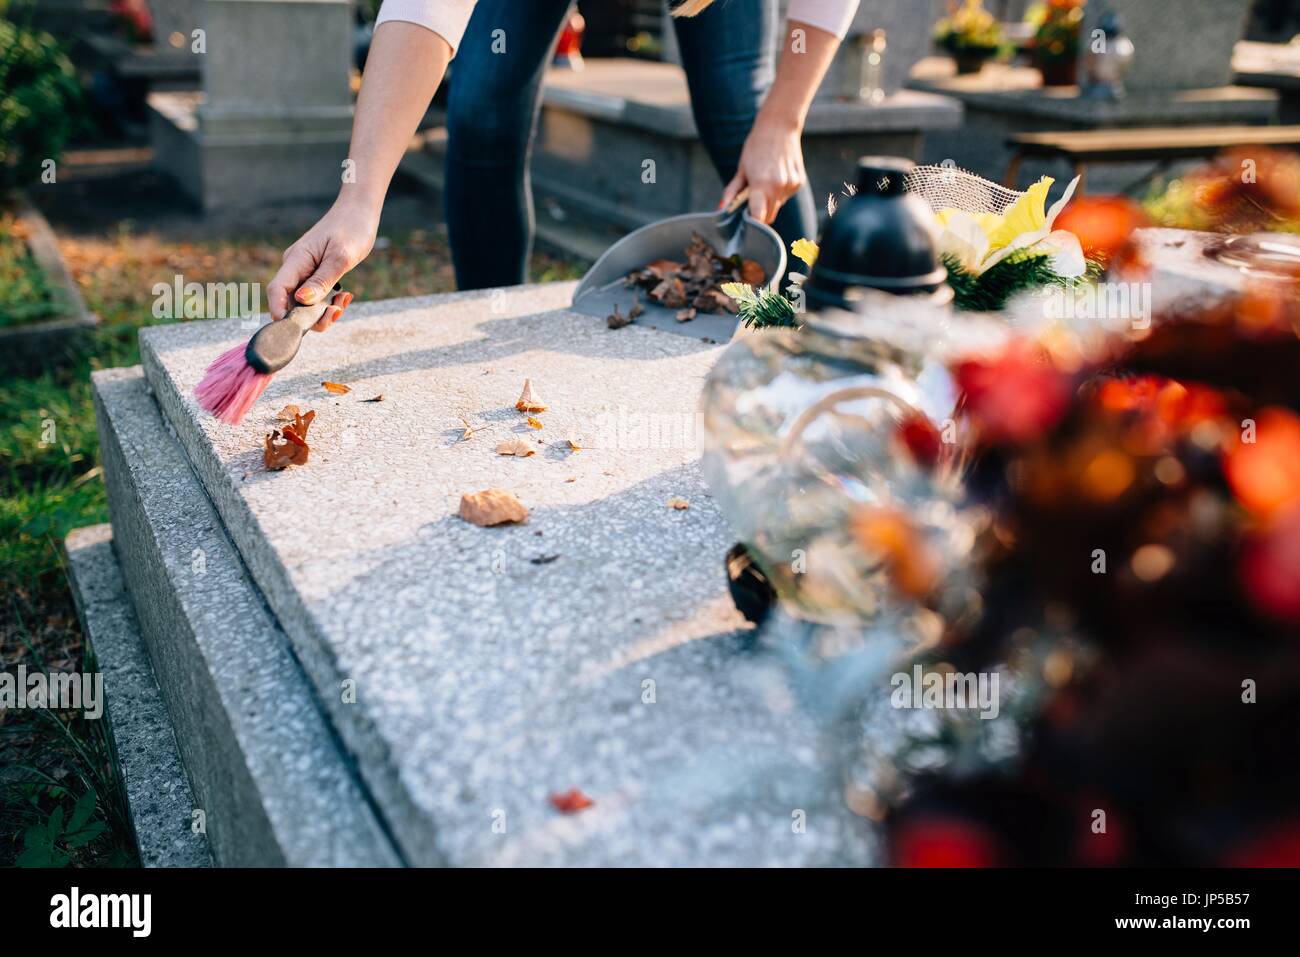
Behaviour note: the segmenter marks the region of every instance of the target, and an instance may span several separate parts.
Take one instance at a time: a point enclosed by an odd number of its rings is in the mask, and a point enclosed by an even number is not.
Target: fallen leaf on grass
[[[527,423],[531,428],[540,430],[544,428],[543,422],[531,415],[526,418]]]
[[[496,450],[497,454],[510,456],[525,457],[531,456],[536,454],[536,450],[526,442],[520,439],[515,439],[498,444]]]
[[[348,394],[351,390],[349,386],[338,383],[327,381],[322,381],[321,385],[329,393],[337,395]]]
[[[315,416],[315,411],[310,411],[304,416],[295,414],[292,423],[285,425],[283,429],[274,430],[264,438],[264,465],[268,470],[275,471],[284,469],[291,465],[305,465],[309,457],[310,447],[306,440],[310,425]]]
[[[531,383],[531,379],[525,379],[521,394],[515,405],[516,410],[527,413],[538,413],[546,411],[547,407],[534,392]]]
[[[667,506],[677,510],[684,510],[690,508],[690,502],[684,498],[677,496],[673,496],[666,502]]]
[[[577,788],[573,788],[567,792],[550,795],[550,802],[560,812],[568,814],[579,812],[594,805],[594,801]]]
[[[474,493],[465,493],[460,501],[459,516],[469,523],[484,527],[510,523],[520,523],[527,520],[529,512],[526,506],[512,493],[498,489],[488,489]]]
[[[292,421],[300,414],[300,410],[298,406],[294,404],[289,404],[277,413],[275,419],[282,421]]]

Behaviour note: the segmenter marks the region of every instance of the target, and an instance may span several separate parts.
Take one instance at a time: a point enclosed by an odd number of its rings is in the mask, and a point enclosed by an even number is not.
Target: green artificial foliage
[[[1094,280],[1100,273],[1100,265],[1091,261],[1084,276],[1076,278],[1061,277],[1053,270],[1050,257],[1039,254],[1028,253],[1007,257],[978,276],[965,270],[956,258],[948,255],[941,257],[949,275],[948,283],[954,289],[954,302],[957,309],[964,311],[992,312],[1003,310],[1014,296],[1032,289],[1053,285],[1071,288],[1081,283]]]
[[[722,283],[721,290],[736,302],[741,323],[748,328],[770,328],[777,327],[798,328],[801,324],[797,319],[797,313],[794,305],[785,295],[768,287],[758,291],[746,283]]]
[[[740,319],[747,327],[754,328],[789,327],[794,328],[799,327],[794,306],[786,296],[773,290],[763,290],[752,303],[740,305]]]
[[[5,5],[0,7],[0,187],[10,187],[34,180],[41,174],[46,160],[56,160],[76,128],[79,116],[75,108],[81,97],[74,67],[51,34],[18,24]]]

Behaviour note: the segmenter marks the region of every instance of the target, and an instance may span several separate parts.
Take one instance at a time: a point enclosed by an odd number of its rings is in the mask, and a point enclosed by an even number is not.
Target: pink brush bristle
[[[260,397],[272,380],[273,376],[256,372],[245,359],[246,346],[242,344],[224,353],[210,364],[203,379],[197,386],[195,390],[200,406],[222,421],[236,426]]]

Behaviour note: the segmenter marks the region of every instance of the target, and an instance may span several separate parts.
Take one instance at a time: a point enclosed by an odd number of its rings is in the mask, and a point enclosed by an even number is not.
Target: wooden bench
[[[1300,126],[1250,126],[1149,128],[1023,133],[1012,135],[1006,142],[1013,152],[1004,183],[1011,188],[1016,188],[1022,161],[1027,158],[1063,159],[1071,163],[1083,189],[1086,184],[1086,164],[1098,162],[1125,162],[1158,161],[1161,169],[1173,160],[1210,156],[1230,147],[1255,146],[1300,148]]]

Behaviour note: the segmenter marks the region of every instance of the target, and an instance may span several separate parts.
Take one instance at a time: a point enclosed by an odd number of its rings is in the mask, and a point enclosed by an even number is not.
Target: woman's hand
[[[341,197],[320,221],[285,251],[282,265],[268,287],[268,303],[273,321],[282,319],[291,306],[291,297],[301,304],[312,304],[326,296],[342,276],[362,261],[372,249],[377,233],[379,210],[371,204]],[[330,306],[313,327],[315,331],[325,331],[341,314],[347,303]]]
[[[724,190],[720,208],[727,207],[746,186],[750,189],[749,212],[754,219],[770,224],[783,204],[801,187],[806,178],[801,142],[802,124],[764,119],[761,113],[744,144],[737,173]]]

